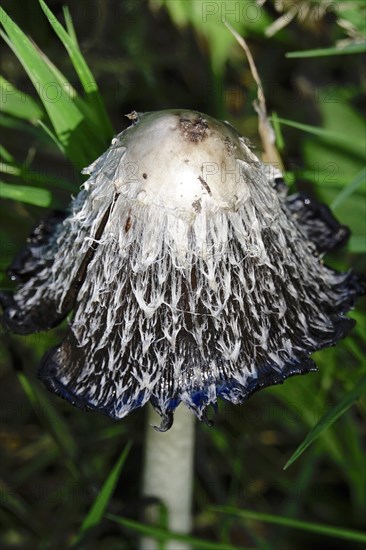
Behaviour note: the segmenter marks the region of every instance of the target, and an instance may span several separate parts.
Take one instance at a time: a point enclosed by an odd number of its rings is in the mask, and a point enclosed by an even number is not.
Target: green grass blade
[[[0,483],[1,505],[15,513],[20,517],[25,518],[29,515],[28,507],[22,498],[16,494],[13,487],[8,487],[5,481],[1,479]]]
[[[44,110],[28,95],[18,90],[9,82],[0,75],[0,82],[1,104],[0,103],[1,112],[19,118],[24,119],[32,123],[36,123],[38,119],[44,118]]]
[[[82,122],[82,115],[75,106],[60,85],[56,76],[36,49],[34,45],[15,23],[11,19],[1,7],[0,14],[2,24],[7,34],[7,36],[2,33],[2,36],[16,55],[39,93],[57,134],[63,143],[67,144],[71,132],[75,127]],[[46,91],[51,83],[52,84],[57,102],[48,100],[51,98],[46,97]]]
[[[68,6],[63,6],[63,13],[65,21],[67,31],[69,35],[76,44],[78,44],[78,42],[75,29],[73,23],[71,15]]]
[[[18,469],[14,478],[16,483],[19,484],[25,483],[25,481],[38,475],[46,468],[55,464],[55,461],[59,460],[59,450],[54,446],[47,450],[43,450],[41,455],[42,456],[38,455],[37,459],[29,462],[25,465]]]
[[[9,129],[13,130],[17,132],[24,132],[36,138],[39,142],[48,144],[53,141],[50,137],[48,133],[45,132],[42,126],[43,122],[39,119],[38,123],[40,127],[34,126],[18,118],[2,113],[0,117],[0,126]]]
[[[77,42],[74,37],[70,36],[51,11],[43,0],[39,0],[41,7],[53,29],[65,47],[77,73],[84,90],[89,101],[89,105],[94,107],[98,122],[98,129],[103,135],[108,142],[113,137],[113,130],[108,116],[106,112],[102,98],[99,92],[98,86],[80,50]]]
[[[20,520],[20,524],[24,529],[24,526],[32,532],[37,534],[39,538],[43,535],[39,520],[32,515],[30,506],[15,492],[13,484],[9,487],[4,480],[0,480],[0,494],[1,496],[0,507],[8,511]],[[4,520],[2,523],[2,531],[5,526]]]
[[[356,177],[350,184],[343,188],[341,192],[337,195],[331,205],[331,207],[334,211],[336,209],[344,203],[348,197],[350,197],[360,186],[366,182],[366,168],[362,169]]]
[[[33,171],[27,169],[14,163],[10,164],[4,162],[0,164],[0,173],[2,173],[19,178],[24,182],[35,183],[39,185],[53,186],[61,188],[74,193],[77,189],[74,184],[65,180],[54,177],[55,176],[46,175]]]
[[[83,121],[83,131],[85,135],[85,139],[77,144],[78,149],[83,153],[85,158],[93,160],[103,152],[109,143],[102,137],[100,132],[97,128],[96,113],[83,98],[79,96],[75,89],[66,78],[63,74],[51,60],[41,52],[40,54],[58,82],[60,87],[69,98],[69,100],[73,102],[84,118]]]
[[[85,132],[88,136],[89,141],[93,140],[101,149],[95,154],[98,154],[105,149],[106,142],[100,131],[97,127],[97,111],[79,95],[76,90],[71,84],[66,77],[54,63],[41,51],[40,55],[53,74],[66,95],[74,104],[84,117],[85,128]]]
[[[0,145],[0,157],[4,162],[9,163],[15,163],[15,159],[14,158],[10,153],[4,146]]]
[[[0,181],[0,199],[10,199],[15,200],[29,204],[46,208],[50,207],[53,201],[52,198],[52,194],[48,190],[35,187],[19,185],[14,185],[3,182]]]
[[[63,78],[60,83],[60,74],[54,67],[48,59],[31,41],[11,19],[4,10],[0,7],[0,21],[7,34],[1,31],[1,35],[20,61],[35,87],[41,99],[53,126],[55,134],[62,145],[68,158],[79,168],[86,166],[97,156],[93,150],[93,146],[97,138],[92,135],[83,114],[76,104],[71,85]],[[98,145],[98,155],[103,151]],[[52,102],[49,98],[52,93]]]
[[[137,522],[136,521],[124,518],[111,514],[106,514],[106,518],[119,524],[126,528],[134,531],[143,536],[149,536],[155,538],[160,541],[179,541],[184,542],[190,545],[195,549],[210,550],[254,550],[247,547],[240,547],[224,543],[213,542],[208,540],[201,539],[191,536],[168,531],[161,528]]]
[[[279,122],[277,113],[273,112],[272,115],[273,128],[275,133],[276,143],[277,147],[280,152],[284,151],[285,145]]]
[[[340,137],[337,133],[317,127],[278,117],[276,119],[277,122],[306,132],[320,137],[326,139],[338,140],[339,142]],[[272,121],[273,123],[272,117],[270,117]]]
[[[21,386],[41,424],[50,435],[54,441],[59,454],[63,457],[66,465],[74,478],[78,480],[83,479],[83,475],[76,461],[77,453],[77,447],[73,437],[66,424],[50,402],[29,378],[25,375],[23,371],[18,370],[17,375]]]
[[[366,377],[363,377],[356,385],[352,392],[348,394],[335,406],[328,411],[311,430],[303,442],[296,450],[287,462],[284,469],[287,469],[310,445],[342,415],[357,401],[366,389]]]
[[[287,517],[269,514],[261,513],[249,510],[232,507],[215,507],[210,509],[220,513],[229,514],[247,519],[250,519],[287,527],[324,535],[350,541],[365,543],[366,541],[366,533],[359,531],[325,525],[316,523],[299,520]]]
[[[364,151],[363,144],[360,145],[360,143],[352,140],[349,136],[343,134],[317,127],[282,118],[279,117],[275,120],[279,123],[311,134],[317,136],[322,139],[329,141],[331,143],[339,145],[355,154],[359,155],[363,160],[364,156]],[[274,118],[270,117],[272,123]]]
[[[351,252],[360,254],[361,253],[365,253],[366,251],[366,236],[364,235],[351,235],[351,237],[348,243],[348,250]]]
[[[359,44],[353,44],[346,46],[342,48],[336,47],[324,48],[301,51],[287,52],[285,55],[286,58],[303,58],[320,57],[324,57],[338,55],[347,55],[361,53],[366,53],[366,43],[361,43]]]
[[[22,371],[17,372],[18,379],[32,407],[42,423],[51,434],[62,454],[67,456],[73,462],[77,454],[77,447],[73,437],[69,430],[67,425],[60,416],[47,398],[42,394]]]
[[[60,151],[66,158],[67,156],[65,148],[59,139],[49,127],[44,123],[40,120],[39,125],[42,129],[44,134],[48,137],[51,142],[53,142]]]
[[[312,170],[308,169],[301,170],[301,178],[308,180],[312,182],[321,188],[343,189],[349,185],[349,178],[343,177],[339,175],[335,178],[329,177],[329,165],[318,165]],[[295,181],[296,175],[297,174],[292,173]]]
[[[75,541],[75,543],[80,541],[84,534],[90,529],[98,525],[102,519],[114,491],[123,467],[131,447],[129,442],[125,447],[117,462],[110,473],[106,480],[93,505],[84,520]]]

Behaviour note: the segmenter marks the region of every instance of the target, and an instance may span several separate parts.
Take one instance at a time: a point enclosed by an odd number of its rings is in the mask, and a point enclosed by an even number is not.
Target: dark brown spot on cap
[[[198,178],[204,190],[210,195],[212,194],[211,190],[209,186],[205,180],[200,176]]]
[[[128,232],[132,225],[132,222],[130,216],[128,216],[128,217],[125,224],[124,229],[126,233]]]
[[[201,199],[198,199],[192,203],[192,207],[193,207],[196,213],[200,213],[202,209],[201,203]]]
[[[208,125],[205,119],[201,115],[197,115],[196,118],[191,119],[181,115],[179,119],[179,126],[183,134],[184,139],[190,141],[194,143],[198,143],[208,136]]]
[[[147,174],[145,173],[142,174],[143,179],[147,180],[145,179],[147,179]]]

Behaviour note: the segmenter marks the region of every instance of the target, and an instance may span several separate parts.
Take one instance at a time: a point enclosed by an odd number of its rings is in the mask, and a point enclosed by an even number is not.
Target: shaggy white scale
[[[130,115],[134,124],[114,138],[109,149],[84,172],[90,175],[64,221],[52,218],[44,223],[48,231],[38,231],[11,270],[20,283],[14,296],[2,296],[5,323],[13,331],[27,333],[53,326],[74,309],[68,337],[44,358],[40,373],[47,386],[80,407],[99,409],[117,419],[149,401],[162,418],[161,431],[170,428],[177,405],[182,401],[203,421],[207,405],[216,405],[218,396],[239,404],[263,386],[280,383],[289,376],[317,369],[309,353],[334,343],[348,332],[354,323],[343,316],[364,288],[357,274],[338,274],[324,265],[320,254],[346,241],[348,230],[337,223],[327,208],[300,194],[288,197],[279,176],[268,177],[268,169],[256,158],[247,142],[230,125],[193,111],[174,110]]]

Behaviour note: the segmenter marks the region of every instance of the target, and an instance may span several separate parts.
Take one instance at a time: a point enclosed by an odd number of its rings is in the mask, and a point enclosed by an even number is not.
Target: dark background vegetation
[[[226,5],[228,21],[247,39],[262,79],[269,111],[275,111],[279,117],[329,130],[334,138],[314,135],[282,124],[283,147],[281,153],[291,181],[330,205],[363,168],[365,148],[364,103],[366,76],[363,54],[288,59],[285,52],[330,47],[342,40],[358,43],[363,34],[362,14],[363,2],[349,2],[350,10],[340,11],[345,2],[331,2],[323,14],[319,2],[287,2],[287,10],[297,4],[301,15],[272,37],[265,37],[265,28],[281,15],[269,0],[258,11],[244,12],[248,2],[112,1],[81,0],[60,2],[49,0],[48,5],[62,23],[62,5],[69,6],[82,51],[99,85],[116,133],[127,127],[126,113],[182,107],[198,110],[229,121],[261,150],[253,104],[257,91],[243,53],[220,20]],[[351,313],[359,321],[354,333],[334,348],[315,354],[320,373],[289,379],[284,386],[261,391],[240,408],[221,402],[214,429],[198,424],[194,488],[194,535],[219,542],[254,548],[305,549],[315,545],[324,548],[359,548],[360,544],[293,529],[212,513],[211,506],[226,505],[352,529],[362,529],[366,510],[364,446],[366,404],[360,400],[331,427],[285,472],[282,467],[318,420],[356,386],[365,372],[363,339],[364,319],[362,300],[357,312]],[[134,443],[108,510],[125,517],[140,519],[142,506],[139,496],[142,461],[145,411],[140,409],[118,424],[98,414],[82,412],[44,391],[36,379],[37,366],[44,351],[62,339],[63,327],[46,334],[18,337],[3,333],[0,370],[0,448],[2,467],[0,485],[1,548],[64,548],[71,540],[127,441]],[[3,123],[3,144],[18,162],[43,175],[52,175],[73,183],[76,192],[83,179],[52,144],[40,142],[37,135],[15,124],[16,117]],[[64,49],[35,0],[19,2],[3,1],[4,9],[49,57],[77,89],[81,89]],[[354,231],[348,247],[327,260],[339,268],[364,270],[365,198],[360,185],[334,208],[338,217]],[[5,268],[45,209],[20,202],[2,200],[1,265]],[[137,549],[137,534],[106,520],[89,537],[85,547],[92,549]],[[37,97],[24,70],[4,41],[1,45],[2,73],[15,87]],[[70,192],[60,189],[54,191],[59,204],[67,205]],[[32,404],[32,387],[42,400]],[[3,274],[2,289],[11,284]]]

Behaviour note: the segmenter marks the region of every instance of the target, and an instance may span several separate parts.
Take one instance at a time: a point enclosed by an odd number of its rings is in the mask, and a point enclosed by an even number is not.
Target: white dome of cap
[[[175,110],[164,111],[130,115],[135,120],[135,124],[117,136],[115,143],[126,148],[126,153],[123,159],[123,169],[116,184],[117,191],[123,194],[130,191],[124,186],[129,183],[139,183],[139,189],[136,199],[143,204],[152,204],[182,213],[197,214],[203,207],[209,210],[220,208],[233,209],[248,198],[249,193],[242,164],[259,162],[240,136],[228,123],[220,122],[208,116],[195,111]]]

